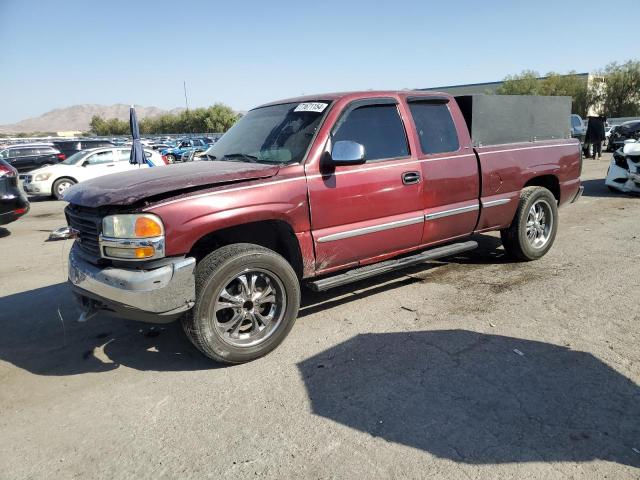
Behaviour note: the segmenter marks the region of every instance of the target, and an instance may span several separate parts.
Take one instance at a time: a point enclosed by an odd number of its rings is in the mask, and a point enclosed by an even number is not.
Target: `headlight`
[[[107,216],[103,219],[102,232],[100,243],[102,255],[107,258],[129,259],[138,260],[152,259],[164,257],[164,228],[161,219],[155,215],[149,214],[124,214]]]
[[[114,215],[108,216],[103,219],[103,227],[102,231],[104,236],[116,238],[124,238],[128,239],[137,238],[145,238],[156,237],[164,234],[164,230],[162,222],[159,217],[149,214],[125,214],[121,215]]]
[[[53,174],[49,173],[41,173],[36,175],[35,174],[34,181],[44,181],[48,180],[51,176]]]

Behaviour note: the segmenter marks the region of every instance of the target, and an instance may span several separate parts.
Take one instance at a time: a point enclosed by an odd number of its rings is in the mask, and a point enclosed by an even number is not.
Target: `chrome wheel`
[[[213,323],[218,334],[224,342],[237,347],[248,347],[256,345],[264,341],[272,335],[280,325],[286,309],[286,294],[281,280],[273,273],[260,269],[244,270],[239,274],[235,274],[223,283],[224,287],[217,293],[216,299],[213,309]]]
[[[553,212],[550,206],[546,200],[541,199],[532,204],[528,213],[526,225],[526,236],[529,243],[534,249],[541,249],[546,245],[550,238],[553,227]]]
[[[65,180],[62,181],[57,183],[56,191],[58,195],[58,196],[62,196],[65,191],[73,185],[73,182]]]

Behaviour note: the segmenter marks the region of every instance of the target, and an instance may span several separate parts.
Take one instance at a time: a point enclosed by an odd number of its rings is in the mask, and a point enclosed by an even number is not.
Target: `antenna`
[[[187,94],[186,85],[186,81],[183,80],[183,85],[185,100],[186,109],[188,112],[189,108]]]

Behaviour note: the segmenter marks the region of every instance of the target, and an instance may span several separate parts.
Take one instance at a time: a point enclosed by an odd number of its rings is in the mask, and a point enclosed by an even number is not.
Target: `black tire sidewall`
[[[547,189],[540,187],[533,192],[526,200],[521,207],[519,214],[518,229],[517,233],[519,246],[522,253],[528,260],[532,260],[540,258],[546,254],[553,246],[558,228],[558,210],[556,200],[552,193]],[[526,230],[527,217],[530,209],[533,204],[540,200],[545,200],[550,207],[553,218],[553,223],[549,239],[543,248],[537,249],[532,247],[527,239]]]
[[[205,354],[221,359],[228,363],[240,363],[247,362],[265,355],[282,343],[292,328],[297,317],[300,301],[300,288],[296,274],[283,257],[267,250],[263,251],[256,249],[232,257],[225,261],[213,271],[209,273],[197,295],[196,304],[192,312],[194,324],[196,323],[201,334],[200,342]],[[231,275],[255,268],[263,269],[276,276],[282,284],[286,293],[287,303],[280,326],[263,342],[257,345],[249,347],[237,347],[224,342],[210,320],[217,293]]]
[[[63,196],[58,194],[58,187],[59,183],[66,182],[68,182],[72,184],[70,185],[74,185],[77,183],[72,180],[68,178],[60,178],[55,181],[52,186],[53,194],[53,195],[56,199],[61,200],[63,199]]]

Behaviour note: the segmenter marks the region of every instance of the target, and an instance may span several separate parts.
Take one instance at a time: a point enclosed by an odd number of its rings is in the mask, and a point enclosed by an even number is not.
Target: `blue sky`
[[[186,81],[191,107],[223,102],[241,111],[270,100],[307,93],[363,89],[396,89],[501,80],[505,75],[531,69],[545,72],[593,71],[612,61],[624,61],[638,55],[637,42],[616,42],[605,23],[596,23],[610,15],[606,2],[587,0],[545,1],[487,1],[465,0],[442,2],[397,0],[393,2],[355,1],[176,1],[64,1],[0,0],[0,123],[11,123],[56,108],[83,103],[132,103],[170,108],[184,105],[182,82]],[[587,41],[588,24],[594,32],[604,32],[600,42]]]

